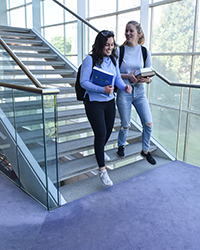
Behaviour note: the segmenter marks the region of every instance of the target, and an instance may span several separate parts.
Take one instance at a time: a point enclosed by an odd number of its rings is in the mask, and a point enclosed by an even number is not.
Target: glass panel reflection
[[[172,87],[165,83],[159,78],[156,76],[154,76],[152,82],[150,86],[150,101],[154,103],[170,106],[173,106],[178,108],[180,106],[181,88],[179,87]]]
[[[190,83],[191,60],[191,56],[167,56],[163,55],[161,56],[152,56],[152,62],[153,68],[168,79],[173,82],[177,82]]]
[[[169,53],[176,52],[192,52],[193,36],[194,23],[195,11],[195,1],[181,1],[153,8],[153,19],[152,42],[152,52],[155,53],[161,52],[162,53],[171,52]]]
[[[177,134],[178,128],[179,111],[171,109],[168,108],[151,105],[150,105],[152,113],[153,121],[153,131],[152,136],[165,148],[173,155],[175,156],[176,154]]]
[[[199,128],[200,120],[200,116],[191,114],[190,117],[189,135],[188,137],[187,150],[186,161],[189,163],[200,167],[200,162],[198,157],[197,156],[199,155],[200,141],[200,132]]]
[[[34,93],[1,87],[0,128],[0,170],[19,185],[27,193],[47,208],[51,209],[59,206],[60,197],[59,191],[57,157],[56,110],[56,104],[54,95],[48,95],[44,96]]]

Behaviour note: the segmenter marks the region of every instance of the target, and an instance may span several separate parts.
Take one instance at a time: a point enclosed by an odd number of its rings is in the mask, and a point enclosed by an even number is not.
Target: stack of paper
[[[142,68],[138,70],[133,74],[137,77],[151,77],[155,75],[155,71],[151,68]]]

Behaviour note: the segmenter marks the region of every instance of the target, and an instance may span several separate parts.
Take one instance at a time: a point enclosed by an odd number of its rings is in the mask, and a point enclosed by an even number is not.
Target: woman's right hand
[[[134,74],[136,70],[134,71],[133,71],[128,74],[128,78],[131,84],[132,83],[136,83],[137,81],[137,79]]]
[[[126,85],[125,89],[125,93],[126,92],[130,94],[132,93],[132,86],[128,85]]]
[[[111,85],[108,85],[104,87],[104,92],[109,95],[112,94],[112,93],[114,89],[115,88]]]

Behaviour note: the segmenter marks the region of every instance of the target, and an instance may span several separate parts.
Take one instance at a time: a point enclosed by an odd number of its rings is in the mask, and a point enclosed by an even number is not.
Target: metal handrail
[[[56,0],[52,0],[59,5],[70,13],[84,23],[97,32],[98,32],[100,31],[84,19],[72,11],[62,4]]]
[[[16,55],[3,40],[4,39],[0,38],[0,43],[3,47],[13,59],[19,66],[22,70],[35,85],[36,87],[43,88],[43,86],[41,84],[34,76],[26,67],[22,62]]]
[[[157,76],[166,83],[171,86],[185,87],[194,88],[200,88],[200,84],[185,83],[173,82],[170,81],[166,78],[156,71],[155,71]]]
[[[8,88],[15,89],[28,92],[40,94],[44,95],[49,94],[57,94],[61,91],[59,89],[53,88],[44,88],[46,87],[39,88],[39,87],[37,88],[25,86],[22,86],[14,84],[4,82],[0,81],[0,86],[2,86]]]

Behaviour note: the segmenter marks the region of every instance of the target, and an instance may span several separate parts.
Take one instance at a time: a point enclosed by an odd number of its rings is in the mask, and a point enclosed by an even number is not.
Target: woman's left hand
[[[152,79],[151,77],[146,77],[146,83],[149,84],[151,83]]]
[[[151,77],[139,77],[137,78],[139,82],[146,82],[147,84],[151,83],[152,79]]]
[[[132,86],[128,85],[126,85],[125,90],[125,92],[129,93],[130,95],[132,91]]]
[[[108,85],[104,87],[104,92],[109,95],[112,94],[112,93],[114,89],[115,88],[111,85]]]

